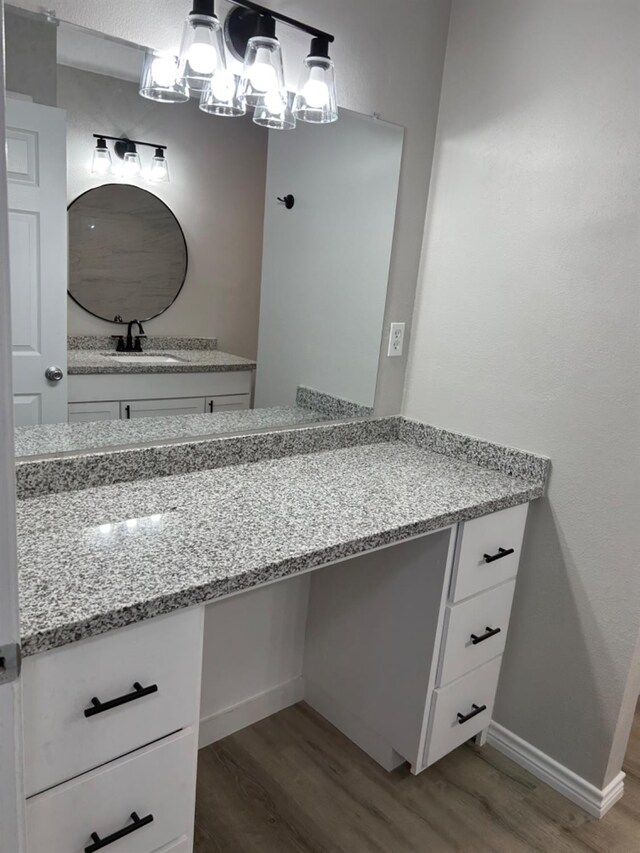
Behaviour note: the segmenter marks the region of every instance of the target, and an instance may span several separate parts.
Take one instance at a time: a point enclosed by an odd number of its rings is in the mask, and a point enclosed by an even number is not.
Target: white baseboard
[[[199,730],[199,749],[207,746],[231,734],[257,722],[300,701],[304,698],[304,677],[298,677],[255,696],[251,697],[236,705],[222,710],[201,720]]]
[[[616,802],[623,796],[625,774],[621,771],[616,778],[603,789],[599,789],[586,780],[499,724],[491,721],[488,732],[488,743],[510,758],[517,764],[582,808],[589,814],[599,819],[603,817]]]

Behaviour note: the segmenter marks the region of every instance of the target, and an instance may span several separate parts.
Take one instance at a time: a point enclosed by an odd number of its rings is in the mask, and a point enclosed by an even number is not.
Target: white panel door
[[[8,254],[8,224],[5,149],[0,145],[0,544],[0,647],[9,650],[19,642],[18,591],[15,532],[15,463],[14,459],[11,366],[10,292]],[[20,680],[9,666],[5,651],[4,663],[0,663],[0,853],[20,853],[24,848],[24,797],[22,769],[22,728],[20,702]],[[2,4],[0,0],[0,92],[4,92],[4,36],[2,22]],[[5,124],[4,98],[0,97],[0,139],[4,136]]]
[[[67,419],[66,347],[67,278],[66,150],[66,124],[63,110],[19,100],[7,99],[6,138],[9,209],[9,241],[14,397],[16,422],[20,425],[63,422]],[[54,382],[46,378],[45,373],[49,367],[61,368],[63,378]]]

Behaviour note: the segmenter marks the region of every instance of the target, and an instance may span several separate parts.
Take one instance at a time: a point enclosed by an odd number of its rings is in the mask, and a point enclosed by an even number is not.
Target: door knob
[[[63,379],[64,375],[63,370],[58,366],[49,366],[45,371],[45,375],[46,379],[52,382],[58,382]]]

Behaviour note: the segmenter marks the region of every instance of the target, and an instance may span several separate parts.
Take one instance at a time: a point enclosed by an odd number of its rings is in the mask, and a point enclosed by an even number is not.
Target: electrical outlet
[[[388,357],[395,357],[402,356],[403,352],[404,337],[405,331],[405,322],[394,322],[390,324],[388,351]]]

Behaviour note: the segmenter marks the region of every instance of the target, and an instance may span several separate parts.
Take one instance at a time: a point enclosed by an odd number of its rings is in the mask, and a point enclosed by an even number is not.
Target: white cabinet
[[[68,423],[90,422],[94,422],[106,420],[116,420],[120,418],[120,406],[118,402],[110,401],[103,402],[79,403],[71,403],[68,407]]]
[[[125,419],[130,419],[176,415],[203,414],[205,410],[204,398],[186,398],[184,399],[146,400],[124,401],[120,403],[120,418]]]
[[[69,395],[68,422],[93,421],[207,413],[247,409],[251,408],[252,388],[252,371],[230,371],[226,372],[170,374],[94,374],[70,375],[69,380]]]
[[[107,841],[109,850],[115,853],[151,853],[181,836],[192,834],[195,797],[195,768],[197,756],[197,739],[195,729],[189,728],[28,800],[26,805],[27,853],[83,853],[103,847],[100,842]]]

